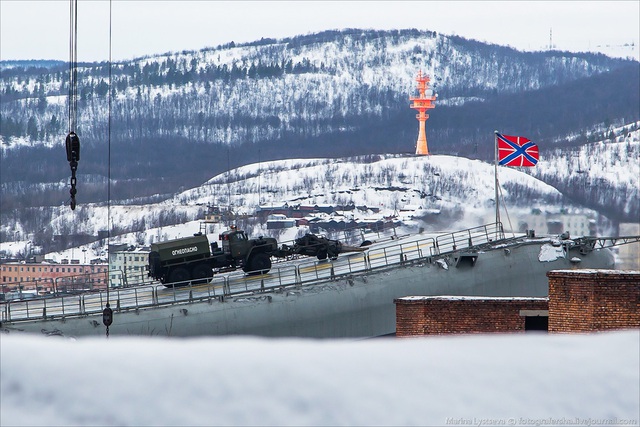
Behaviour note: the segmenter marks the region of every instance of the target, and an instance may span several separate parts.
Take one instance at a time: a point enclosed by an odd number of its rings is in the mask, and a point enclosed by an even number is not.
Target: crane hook
[[[67,136],[65,141],[66,145],[67,159],[69,162],[71,170],[71,182],[70,180],[71,187],[70,191],[71,199],[70,205],[72,210],[75,210],[76,204],[76,196],[77,192],[76,185],[76,173],[78,165],[78,161],[80,160],[80,143],[78,135],[74,132],[70,132]]]

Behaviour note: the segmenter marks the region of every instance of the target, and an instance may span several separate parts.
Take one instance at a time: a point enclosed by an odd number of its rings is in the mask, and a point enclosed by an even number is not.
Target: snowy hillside
[[[638,330],[576,335],[517,334],[397,339],[376,339],[364,341],[238,338],[178,339],[140,338],[83,339],[75,341],[57,337],[0,335],[0,418],[6,426],[122,426],[126,425],[165,426],[338,426],[436,426],[455,425],[494,426],[601,425],[638,426],[640,409],[640,344]]]
[[[6,238],[0,245],[0,250],[9,255],[24,253],[28,240],[36,248],[47,235],[93,235],[93,243],[81,246],[94,256],[104,254],[106,240],[97,241],[98,234],[111,230],[110,242],[142,245],[199,232],[199,222],[210,205],[239,214],[253,214],[259,206],[306,205],[356,206],[362,208],[347,212],[346,220],[392,217],[403,222],[412,230],[424,227],[435,231],[461,229],[494,221],[495,212],[494,169],[492,164],[461,157],[438,155],[419,157],[411,155],[371,155],[335,159],[296,159],[254,163],[213,176],[201,185],[181,192],[161,202],[144,204],[128,201],[123,204],[81,203],[74,212],[66,206],[32,208],[25,220],[2,222],[0,230]],[[573,206],[601,206],[605,209],[627,209],[630,216],[640,211],[638,191],[640,130],[633,124],[611,132],[612,139],[574,149],[550,150],[541,147],[541,161],[533,168],[517,168],[499,167],[501,195],[513,221],[501,214],[506,227],[518,229],[517,217],[536,209],[554,211]],[[269,235],[265,225],[254,221],[241,224],[251,234]],[[567,181],[575,183],[569,199],[551,184],[566,187]],[[579,200],[576,185],[598,200]],[[72,257],[73,248],[63,254],[54,249],[56,259]],[[294,239],[295,234],[278,238]]]
[[[208,203],[232,206],[247,210],[259,205],[276,205],[289,204],[346,206],[351,205],[380,208],[388,215],[392,215],[408,205],[420,207],[424,210],[463,210],[470,214],[477,210],[494,209],[494,167],[481,161],[451,156],[414,156],[388,155],[338,159],[323,159],[285,160],[245,166],[231,172],[218,175],[200,187],[178,194],[171,203],[179,204]],[[560,200],[561,196],[557,190],[515,169],[500,167],[499,175],[500,181],[529,196],[527,205],[537,198],[539,205]],[[507,201],[513,204],[519,203],[507,190],[503,190]]]
[[[418,127],[408,97],[416,94],[416,72],[429,74],[438,99],[428,124],[430,152],[491,161],[493,129],[518,133],[551,147],[565,146],[567,135],[577,135],[575,145],[596,141],[612,127],[638,121],[638,62],[592,54],[551,51],[524,52],[454,36],[413,29],[386,31],[346,29],[303,35],[279,40],[265,39],[240,45],[232,43],[196,51],[173,52],[116,63],[86,63],[78,69],[78,130],[82,143],[82,158],[78,170],[78,204],[103,203],[141,205],[155,203],[236,167],[280,159],[331,158],[413,152]],[[78,213],[79,219],[65,226],[57,223],[59,205],[69,202],[69,167],[62,147],[68,128],[68,70],[61,64],[44,62],[23,67],[5,67],[0,78],[0,185],[2,193],[0,241],[13,241],[16,235],[41,234],[36,240],[53,240],[56,229],[75,234],[106,227],[79,224],[94,214]],[[602,188],[595,204],[581,197],[573,201],[595,209],[616,206],[627,197],[613,185]],[[587,192],[565,187],[558,179],[550,184],[562,193],[580,196]],[[137,223],[117,223],[118,231],[143,229],[140,217]],[[516,188],[504,186],[515,200],[521,201],[524,195]],[[397,207],[407,195],[384,201]],[[437,181],[427,191],[440,191]],[[342,193],[347,201],[358,196]],[[308,197],[313,190],[303,183]],[[223,203],[218,194],[214,203]]]
[[[335,159],[296,159],[251,164],[215,176],[200,186],[183,192],[163,202],[149,205],[129,205],[81,204],[72,212],[66,205],[48,209],[49,222],[44,226],[54,235],[72,235],[83,234],[95,236],[111,227],[111,243],[142,245],[199,232],[198,220],[202,220],[208,206],[215,206],[241,214],[253,215],[259,206],[308,205],[356,206],[362,208],[347,212],[347,219],[359,220],[392,217],[416,231],[420,227],[435,230],[461,229],[491,222],[495,219],[494,165],[477,160],[450,156],[385,155]],[[532,209],[555,210],[571,205],[558,190],[517,168],[499,167],[498,173],[503,204],[514,219],[502,218],[507,228],[518,228],[517,215],[530,213]],[[25,240],[34,240],[18,238],[18,243],[1,243],[0,249],[14,254],[25,249]],[[242,224],[249,234],[270,235],[264,224],[253,222]],[[94,256],[104,252],[106,240],[82,246]],[[24,228],[5,229],[7,235],[30,236]],[[69,258],[71,250],[54,255],[54,259]],[[296,238],[295,233],[287,238]]]
[[[215,176],[201,186],[186,191],[162,203],[144,206],[80,206],[73,212],[63,207],[59,208],[59,216],[52,224],[75,224],[84,233],[95,234],[110,222],[122,235],[112,234],[111,243],[146,244],[189,235],[198,231],[208,205],[230,210],[237,214],[253,215],[259,206],[308,205],[355,206],[359,208],[345,213],[347,220],[379,220],[390,217],[405,224],[408,231],[415,232],[421,227],[435,231],[461,229],[495,221],[494,166],[480,161],[450,156],[431,156],[427,157],[388,155],[352,158],[288,160],[252,164]],[[514,220],[519,213],[530,213],[532,208],[548,209],[564,200],[556,189],[514,168],[499,167],[499,178],[505,203]],[[283,234],[278,230],[267,230],[265,224],[246,220],[240,225],[251,235],[273,235],[283,241],[295,238],[299,230]],[[53,259],[69,258],[72,250],[49,255]],[[87,247],[94,253],[104,250],[99,244]],[[230,224],[218,224],[213,234],[224,229]]]
[[[584,191],[586,198],[575,200],[594,206],[602,206],[640,221],[639,215],[640,209],[640,131],[637,124],[611,130],[609,139],[575,148],[561,150],[557,149],[541,154],[542,160],[528,172],[539,179],[552,185],[562,182],[564,186],[576,188],[573,198]]]
[[[370,117],[383,118],[399,104],[405,106],[415,87],[414,79],[418,69],[433,77],[433,85],[444,105],[482,100],[498,93],[520,93],[561,84],[609,71],[630,62],[598,55],[557,52],[524,53],[508,48],[415,29],[384,31],[348,29],[275,40],[269,39],[241,45],[229,44],[208,49],[170,53],[113,64],[110,74],[105,63],[85,65],[78,70],[80,91],[79,126],[86,141],[104,141],[108,113],[106,96],[111,89],[114,96],[111,112],[113,138],[129,140],[162,136],[185,137],[190,141],[236,145],[246,142],[272,141],[290,134],[320,135],[337,130],[363,126],[355,119]],[[56,145],[65,129],[67,83],[63,66],[38,75],[23,76],[11,70],[5,72],[0,80],[0,90],[3,94],[2,112],[7,118],[0,136],[0,150],[12,150],[25,145]]]

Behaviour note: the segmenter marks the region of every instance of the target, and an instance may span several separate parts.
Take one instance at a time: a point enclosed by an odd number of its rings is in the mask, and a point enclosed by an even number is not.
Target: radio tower
[[[420,96],[416,97],[410,96],[409,100],[413,102],[410,107],[417,110],[419,112],[416,116],[419,122],[419,133],[416,148],[416,155],[429,155],[427,144],[425,128],[425,123],[429,116],[426,112],[427,109],[431,109],[435,107],[434,101],[436,100],[436,97],[431,89],[429,89],[429,83],[430,79],[427,75],[423,75],[421,69],[416,77],[417,87]]]

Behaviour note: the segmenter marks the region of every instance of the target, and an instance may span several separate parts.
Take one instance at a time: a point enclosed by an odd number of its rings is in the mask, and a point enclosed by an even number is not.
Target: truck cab
[[[235,259],[243,258],[249,251],[252,245],[244,231],[233,228],[220,234],[219,239],[222,243],[222,249],[224,253],[229,254]]]

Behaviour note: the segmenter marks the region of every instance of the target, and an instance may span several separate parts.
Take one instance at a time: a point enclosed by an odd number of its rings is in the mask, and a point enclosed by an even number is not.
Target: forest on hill
[[[428,31],[410,30],[381,31],[350,29],[279,39],[265,39],[240,45],[233,43],[197,51],[175,52],[110,64],[104,62],[79,64],[78,132],[83,147],[78,173],[78,203],[150,204],[202,183],[217,174],[242,165],[281,159],[412,153],[419,128],[408,97],[416,94],[415,79],[418,69],[429,75],[438,98],[426,126],[430,152],[493,161],[493,131],[526,136],[539,144],[543,158],[549,150],[571,151],[590,143],[620,137],[613,131],[627,125],[634,131],[640,118],[640,64],[636,61],[610,58],[600,54],[581,54],[555,51],[527,52]],[[1,61],[0,66],[0,170],[3,219],[20,217],[22,209],[68,204],[70,173],[63,146],[68,127],[68,65],[53,61]],[[614,181],[598,181],[577,187],[569,180],[555,179],[544,173],[557,189],[600,210],[622,199]],[[620,220],[638,212],[619,211]]]

